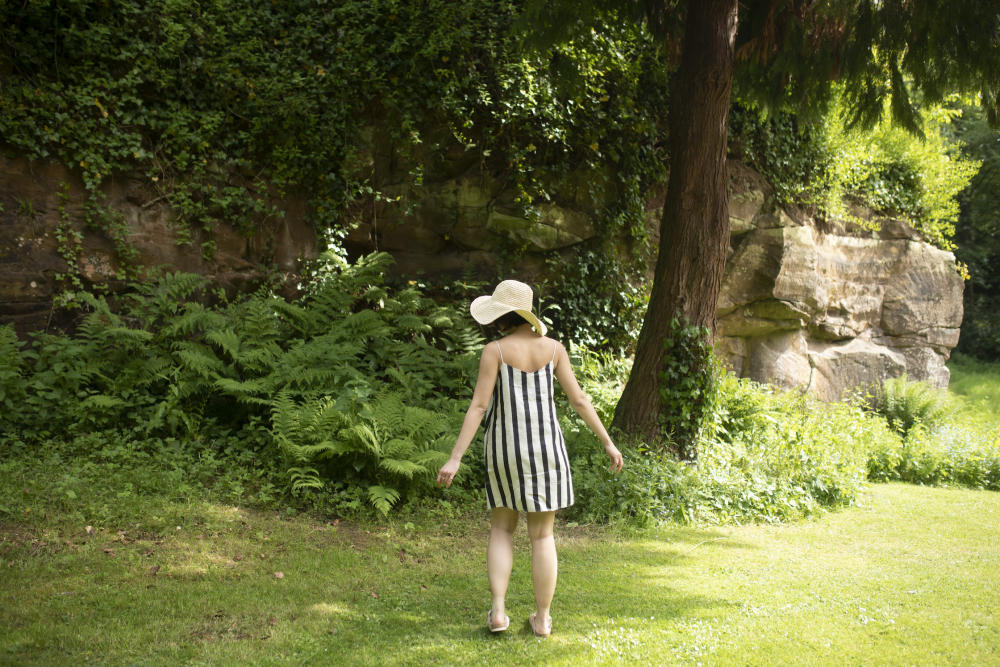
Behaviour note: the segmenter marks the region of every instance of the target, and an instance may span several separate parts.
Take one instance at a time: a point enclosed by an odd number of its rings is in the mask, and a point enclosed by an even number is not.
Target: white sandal
[[[488,612],[487,621],[487,625],[490,631],[494,633],[506,631],[509,627],[510,623],[510,619],[509,615],[505,615],[506,623],[502,626],[494,627],[492,619],[492,609]]]
[[[550,636],[552,629],[552,621],[551,616],[546,617],[544,624],[544,630],[541,632],[536,628],[535,621],[537,617],[537,612],[530,615],[529,620],[529,624],[535,636],[544,638]]]

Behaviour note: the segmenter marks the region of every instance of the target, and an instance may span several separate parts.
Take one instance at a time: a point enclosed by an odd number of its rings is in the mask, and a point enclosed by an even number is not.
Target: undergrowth
[[[92,295],[79,296],[90,312],[74,334],[40,334],[21,342],[9,326],[0,328],[0,520],[31,523],[48,514],[94,525],[130,523],[155,532],[170,526],[188,503],[208,498],[224,503],[361,518],[436,506],[459,512],[483,507],[483,447],[471,446],[461,473],[450,490],[436,489],[432,479],[458,433],[474,382],[483,337],[462,310],[430,300],[419,285],[391,286],[384,281],[387,255],[372,255],[351,265],[331,254],[313,266],[300,298],[292,302],[265,291],[232,302],[207,293],[203,278],[173,273],[139,286],[116,304]],[[572,465],[577,504],[564,513],[570,521],[650,524],[665,521],[724,523],[785,521],[852,504],[869,480],[962,485],[1000,491],[1000,427],[991,393],[948,394],[903,379],[886,382],[874,407],[862,397],[826,405],[796,392],[778,391],[722,371],[713,363],[712,394],[695,443],[696,461],[681,461],[622,436],[617,440],[627,459],[623,473],[612,476],[600,444],[559,391],[557,401]],[[572,346],[571,358],[578,378],[604,423],[609,423],[631,366],[621,357]],[[968,386],[957,370],[956,386]]]
[[[405,496],[427,486],[450,445],[447,435],[461,422],[462,408],[453,397],[465,391],[475,374],[480,335],[454,309],[436,304],[413,287],[393,288],[383,282],[389,256],[377,253],[350,265],[332,254],[317,264],[300,300],[292,302],[266,292],[208,307],[205,279],[188,274],[169,274],[140,285],[118,305],[84,292],[78,296],[90,311],[74,335],[40,333],[26,347],[6,326],[0,334],[0,403],[10,407],[1,418],[11,441],[66,451],[82,448],[98,462],[107,444],[83,436],[103,433],[127,447],[156,451],[169,460],[177,453],[164,443],[179,442],[190,455],[238,460],[243,451],[256,451],[270,463],[273,483],[297,504],[324,503],[333,496],[341,509],[359,511],[368,503],[383,514]]]

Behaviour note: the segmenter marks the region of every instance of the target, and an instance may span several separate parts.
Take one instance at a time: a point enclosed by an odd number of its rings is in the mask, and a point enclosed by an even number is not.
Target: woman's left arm
[[[484,348],[481,356],[478,376],[471,403],[466,414],[450,458],[441,468],[437,477],[437,483],[446,487],[450,486],[460,466],[461,460],[475,435],[486,412],[497,380],[499,365],[499,355],[495,345],[487,344]]]

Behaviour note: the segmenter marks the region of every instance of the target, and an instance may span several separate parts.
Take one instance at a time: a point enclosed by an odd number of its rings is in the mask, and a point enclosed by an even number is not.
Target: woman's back
[[[498,341],[502,356],[502,362],[517,369],[531,373],[544,367],[553,360],[557,344],[553,339],[537,335],[529,330],[528,332],[518,331],[502,338]]]

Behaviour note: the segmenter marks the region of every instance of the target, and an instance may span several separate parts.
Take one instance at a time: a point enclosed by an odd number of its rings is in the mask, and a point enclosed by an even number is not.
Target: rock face
[[[380,187],[387,199],[409,200],[407,204],[372,205],[375,213],[357,216],[357,225],[346,237],[345,246],[356,255],[381,250],[391,253],[396,261],[395,269],[404,274],[470,274],[492,279],[496,273],[498,250],[505,245],[527,251],[520,279],[531,280],[543,277],[544,254],[593,238],[595,231],[590,215],[599,205],[589,199],[585,182],[579,183],[571,176],[555,201],[539,206],[539,219],[530,221],[523,216],[515,202],[512,185],[485,174],[475,164],[463,170],[442,170],[426,174],[418,199],[412,198],[405,185],[388,184]]]
[[[786,212],[766,205],[771,196],[763,188],[734,193],[731,250],[719,303],[717,349],[739,375],[785,387],[798,387],[826,400],[838,399],[848,390],[902,374],[945,388],[950,377],[945,363],[958,340],[962,314],[963,281],[956,270],[954,256],[920,241],[914,230],[896,221],[884,221],[879,232],[864,231],[853,225],[821,225],[805,216],[790,217]]]
[[[717,350],[739,375],[784,387],[798,387],[824,399],[838,399],[846,390],[903,374],[946,387],[949,374],[944,364],[957,341],[962,314],[962,285],[951,254],[922,243],[912,230],[898,222],[886,221],[877,234],[847,225],[821,224],[804,215],[776,207],[770,186],[757,174],[739,163],[730,163],[731,249],[719,302]],[[403,185],[380,187],[386,198],[360,215],[345,244],[356,253],[385,250],[395,255],[397,271],[409,274],[469,274],[492,279],[500,247],[526,249],[517,278],[534,281],[545,277],[545,255],[590,238],[596,233],[589,213],[600,208],[584,179],[570,175],[552,203],[543,206],[538,221],[521,218],[508,185],[483,174],[476,164],[458,162],[455,168],[428,175],[419,198],[404,205],[384,203],[408,199]],[[83,188],[76,176],[58,165],[0,158],[0,323],[13,322],[21,332],[47,326],[58,275],[68,268],[58,239],[60,224],[83,234],[77,258],[78,272],[86,283],[114,282],[118,268],[112,240],[82,225]],[[260,264],[265,261],[294,276],[300,259],[317,253],[315,233],[303,221],[300,202],[282,202],[288,213],[283,219],[261,221],[250,237],[226,227],[194,232],[191,244],[178,245],[172,212],[145,183],[132,179],[117,179],[105,186],[106,202],[124,217],[139,265],[200,273],[234,292],[261,279]],[[648,212],[654,238],[661,202],[650,202]],[[206,261],[200,250],[202,241],[215,242],[215,257]],[[65,196],[60,195],[60,183],[69,184]]]
[[[80,280],[85,284],[109,283],[113,288],[121,282],[114,241],[100,231],[84,227],[84,188],[78,176],[56,163],[7,158],[0,154],[0,324],[12,323],[20,333],[46,328],[53,316],[52,297],[61,289],[57,276],[70,270],[65,255],[74,255]],[[192,230],[190,243],[179,244],[176,223],[171,210],[149,186],[136,178],[111,178],[104,188],[107,205],[122,217],[128,229],[128,240],[137,253],[134,264],[142,268],[163,267],[169,270],[199,273],[231,292],[249,288],[262,278],[261,263],[273,263],[280,272],[296,272],[300,258],[316,256],[316,234],[303,221],[299,207],[292,202],[284,219],[261,221],[253,236],[242,235],[234,228],[220,224],[210,231]],[[67,250],[66,235],[70,231],[80,234],[78,249]],[[202,254],[202,242],[214,242],[214,255],[208,260]]]

